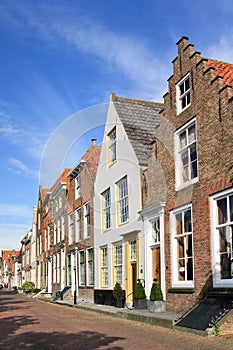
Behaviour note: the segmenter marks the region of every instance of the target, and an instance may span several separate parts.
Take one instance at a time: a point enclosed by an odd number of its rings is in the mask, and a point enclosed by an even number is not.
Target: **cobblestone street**
[[[141,323],[125,320],[115,318],[111,316],[100,314],[92,311],[84,310],[32,299],[19,294],[13,294],[4,290],[0,292],[0,349],[5,350],[30,349],[28,350],[77,349],[99,349],[118,350],[125,349],[129,350],[142,349],[175,349],[184,350],[198,349],[203,350],[228,349],[232,349],[232,338],[215,337],[207,338],[190,334]]]

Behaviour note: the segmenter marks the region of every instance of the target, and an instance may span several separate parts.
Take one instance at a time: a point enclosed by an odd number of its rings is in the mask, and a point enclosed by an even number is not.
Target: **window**
[[[58,253],[57,256],[57,283],[60,283],[60,275],[61,271],[60,264],[60,253]]]
[[[88,237],[90,237],[90,204],[89,202],[85,204],[84,209],[85,210],[84,217],[84,234],[85,238]]]
[[[62,207],[62,198],[60,195],[58,199],[58,204],[60,210]]]
[[[105,230],[110,229],[111,225],[111,200],[110,189],[109,189],[102,195],[103,197],[103,230]]]
[[[110,165],[116,161],[116,128],[115,126],[109,134],[108,133],[109,143],[109,153],[108,151],[109,159],[109,165]]]
[[[233,287],[233,190],[228,190],[221,194],[222,195],[215,196],[212,204],[213,206],[213,218],[214,228],[213,232],[214,240],[214,252],[213,256],[214,260],[213,266],[215,266],[214,279],[214,285],[219,286]]]
[[[53,229],[53,244],[56,245],[57,243],[57,226],[56,222],[54,222]]]
[[[84,273],[85,269],[84,262],[84,251],[79,251],[79,284],[80,286],[84,286],[85,284],[85,277]]]
[[[76,199],[80,197],[81,195],[81,186],[80,188],[81,184],[80,175],[78,175],[75,180],[75,197]]]
[[[197,144],[196,127],[196,123],[197,122],[193,121],[184,127],[180,130],[178,130],[175,136],[176,137],[175,141],[176,149],[176,159],[177,181],[177,187],[194,182],[198,180],[198,165]]]
[[[156,218],[152,223],[152,242],[153,244],[160,243],[160,218]]]
[[[61,218],[61,240],[64,240],[65,238],[65,218],[64,214]]]
[[[56,262],[57,264],[56,259],[56,255],[53,255],[53,283],[56,283],[56,276],[57,278],[56,271]]]
[[[189,106],[191,102],[190,89],[190,75],[188,74],[178,83],[176,87],[177,105],[177,114],[181,113],[183,110]]]
[[[128,196],[128,189],[127,178],[125,178],[119,182],[118,185],[118,196],[119,214],[119,223],[121,224],[127,222],[129,218]]]
[[[172,217],[171,225],[172,239],[172,251],[173,261],[172,259],[173,267],[173,286],[186,286],[193,287],[193,243],[192,220],[192,215],[191,206],[187,206],[182,209],[175,210],[171,213]]]
[[[68,218],[69,218],[69,244],[72,244],[74,241],[74,232],[73,217],[73,213],[71,213]]]
[[[47,228],[47,250],[51,249],[50,248],[50,225],[48,225]]]
[[[76,238],[78,242],[81,238],[81,208],[78,208],[76,211]]]
[[[130,242],[130,260],[132,261],[136,261],[137,257],[137,247],[136,240],[134,240]]]
[[[94,284],[94,263],[93,248],[89,248],[88,250],[87,248],[87,285],[89,286],[93,286]]]
[[[59,218],[57,221],[57,242],[59,243],[61,240],[61,222]]]
[[[120,244],[118,244],[114,246],[114,283],[118,282],[119,283],[122,285],[122,245]]]
[[[108,254],[107,247],[104,247],[100,249],[101,255],[101,283],[102,287],[108,287]]]
[[[70,253],[67,257],[67,282],[68,286],[71,286],[72,281],[71,274],[71,257]]]

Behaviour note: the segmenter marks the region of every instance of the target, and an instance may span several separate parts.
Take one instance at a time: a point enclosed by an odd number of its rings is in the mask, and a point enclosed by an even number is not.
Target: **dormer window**
[[[109,141],[108,157],[109,161],[109,166],[115,162],[116,160],[116,127],[114,127],[108,135]]]
[[[80,185],[81,187],[80,175],[78,175],[75,180],[76,185],[75,186],[75,198],[78,199],[81,195],[81,189]]]
[[[190,74],[188,74],[177,84],[176,88],[177,106],[177,114],[181,113],[184,109],[185,109],[191,104],[190,87]]]

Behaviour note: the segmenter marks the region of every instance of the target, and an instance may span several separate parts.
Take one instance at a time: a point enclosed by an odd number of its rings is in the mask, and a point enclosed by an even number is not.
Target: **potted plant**
[[[122,308],[123,307],[124,295],[124,291],[123,291],[121,286],[120,283],[116,282],[116,283],[113,290],[113,296],[115,300],[115,306],[119,308]]]
[[[146,297],[145,290],[139,279],[135,287],[134,298],[134,308],[137,309],[146,309],[147,307],[147,301]]]
[[[152,287],[151,288],[150,295],[149,308],[150,312],[161,312],[165,311],[165,303],[163,299],[163,295],[160,284],[159,285],[158,280],[156,277],[153,281]]]

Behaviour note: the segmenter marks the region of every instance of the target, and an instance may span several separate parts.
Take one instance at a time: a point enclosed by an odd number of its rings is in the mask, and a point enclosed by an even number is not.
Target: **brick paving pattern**
[[[232,349],[232,344],[233,338],[215,337],[207,338],[138,322],[121,319],[87,310],[79,309],[28,298],[19,294],[14,294],[4,291],[0,291],[0,350],[17,350],[21,349],[38,350],[67,349],[71,350],[82,349],[100,349],[117,350],[154,349],[158,350],[163,349],[183,349],[187,350],[196,349],[203,350]]]

